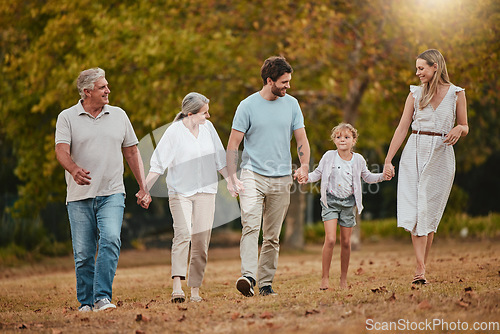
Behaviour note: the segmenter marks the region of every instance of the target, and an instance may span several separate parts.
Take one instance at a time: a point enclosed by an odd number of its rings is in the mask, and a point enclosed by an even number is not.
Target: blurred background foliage
[[[499,119],[497,115],[499,84],[498,62],[500,15],[500,2],[493,0],[298,0],[277,2],[236,0],[93,1],[89,0],[8,0],[0,2],[0,58],[1,62],[0,99],[0,207],[2,214],[0,246],[15,244],[31,249],[47,243],[65,243],[69,237],[69,229],[64,210],[65,186],[63,171],[54,157],[54,134],[56,118],[59,113],[77,102],[76,78],[81,70],[97,66],[104,69],[111,88],[110,102],[127,111],[139,139],[173,119],[185,94],[191,91],[198,91],[209,97],[212,119],[223,141],[227,143],[234,111],[242,99],[261,88],[260,67],[264,59],[272,55],[284,55],[295,69],[289,93],[299,99],[303,111],[314,165],[326,150],[334,148],[329,139],[330,129],[341,121],[349,121],[358,128],[360,136],[356,150],[367,158],[369,166],[381,165],[394,130],[397,125],[410,84],[418,84],[414,69],[416,55],[429,48],[438,48],[445,56],[452,82],[466,89],[470,134],[456,145],[457,176],[450,202],[453,211],[482,216],[499,210],[497,192],[500,186],[497,168],[500,157]],[[382,183],[378,192],[364,197],[367,217],[380,218],[395,216],[396,181]],[[138,188],[127,170],[126,177],[130,203],[127,209],[130,219],[143,220],[150,216],[165,214],[165,202],[160,200],[146,214],[134,205],[132,196]]]

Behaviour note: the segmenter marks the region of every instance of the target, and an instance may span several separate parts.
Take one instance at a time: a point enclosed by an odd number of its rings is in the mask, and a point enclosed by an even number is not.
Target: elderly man
[[[124,210],[125,189],[123,179],[124,166],[122,161],[124,156],[139,185],[138,202],[143,208],[148,208],[151,198],[146,188],[143,165],[137,146],[138,141],[131,124],[124,110],[118,107],[109,106],[108,96],[110,92],[104,70],[96,67],[81,72],[77,80],[77,86],[81,99],[77,104],[61,112],[57,118],[55,138],[57,159],[65,170],[67,189],[66,200],[71,229],[77,285],[77,298],[80,303],[79,311],[83,312],[104,310],[117,307],[111,303],[112,295],[112,285],[119,257],[121,244],[120,235]]]

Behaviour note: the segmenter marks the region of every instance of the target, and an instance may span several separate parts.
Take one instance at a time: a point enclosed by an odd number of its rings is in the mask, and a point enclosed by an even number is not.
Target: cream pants
[[[191,253],[189,263],[188,286],[193,287],[200,287],[202,283],[207,262],[208,250],[213,222],[214,218],[216,194],[198,193],[188,197],[177,194],[169,197],[169,204],[173,219],[174,237],[172,241],[171,261],[172,263],[172,277],[178,276],[185,279],[188,268],[189,247],[191,243]]]
[[[245,189],[240,195],[242,234],[240,242],[241,272],[243,276],[251,277],[258,283],[258,288],[272,284],[277,267],[279,251],[279,237],[281,229],[290,201],[290,190],[292,182],[292,176],[274,177],[267,177],[243,168],[240,178]],[[263,240],[259,258],[258,252],[258,241],[262,222]]]

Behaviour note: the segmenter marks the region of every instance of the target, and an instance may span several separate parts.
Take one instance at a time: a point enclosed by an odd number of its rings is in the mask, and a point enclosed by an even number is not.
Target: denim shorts
[[[337,219],[340,226],[347,227],[353,227],[356,225],[356,221],[354,212],[355,200],[354,195],[351,195],[345,198],[339,198],[327,192],[327,200],[328,208],[321,201],[322,211],[322,220],[326,221],[334,219]]]

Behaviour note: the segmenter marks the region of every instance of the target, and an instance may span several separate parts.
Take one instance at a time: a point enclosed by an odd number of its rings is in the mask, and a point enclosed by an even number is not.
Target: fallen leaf
[[[83,322],[88,322],[91,320],[87,317],[83,318],[80,320]]]
[[[266,325],[269,328],[278,329],[282,327],[282,325],[275,324],[272,322],[267,322]]]
[[[387,288],[385,286],[381,286],[381,287],[373,289],[370,290],[374,293],[378,293],[387,292]]]
[[[249,314],[248,314],[243,317],[245,318],[254,318],[255,316],[255,314],[253,313]]]
[[[52,329],[52,334],[62,334],[62,330],[56,329]]]
[[[363,268],[359,267],[361,268],[359,268],[355,271],[355,275],[359,275],[364,274],[364,272]]]
[[[391,296],[386,300],[390,302],[395,302],[397,298],[395,293],[393,292]]]
[[[29,325],[22,323],[24,324],[22,324],[17,328],[22,329],[29,329]]]
[[[177,320],[178,322],[182,322],[183,321],[187,318],[186,317],[184,314],[178,319]]]
[[[34,310],[35,313],[37,313],[41,312],[41,309],[38,309]]]
[[[151,320],[150,317],[140,314],[137,314],[136,317],[135,321],[139,322],[140,321],[147,322]]]
[[[307,316],[320,313],[321,312],[315,309],[311,309],[313,310],[306,310],[305,315],[306,316]]]
[[[136,332],[134,333],[139,334],[145,334],[146,332],[142,330],[138,330],[140,329],[136,330]]]
[[[466,308],[471,304],[466,303],[461,300],[459,301],[457,301],[457,305],[458,305],[464,308]]]
[[[375,264],[374,263],[374,261],[370,260],[369,263],[371,265]]]
[[[122,307],[124,303],[123,301],[118,301],[116,304],[117,307]]]
[[[417,309],[422,310],[427,309],[431,309],[432,307],[430,303],[426,300],[424,300],[417,305]]]
[[[240,313],[238,312],[236,312],[231,315],[231,319],[234,320],[240,317]]]
[[[466,292],[472,291],[472,287],[467,287],[463,290]]]
[[[189,309],[185,306],[178,306],[177,308],[179,309],[177,310],[186,311]]]
[[[270,312],[264,311],[266,312],[263,312],[260,316],[261,319],[269,319],[273,318],[273,316]]]
[[[150,302],[146,304],[145,309],[148,309],[150,305],[151,304],[157,301],[155,300],[151,300]]]

